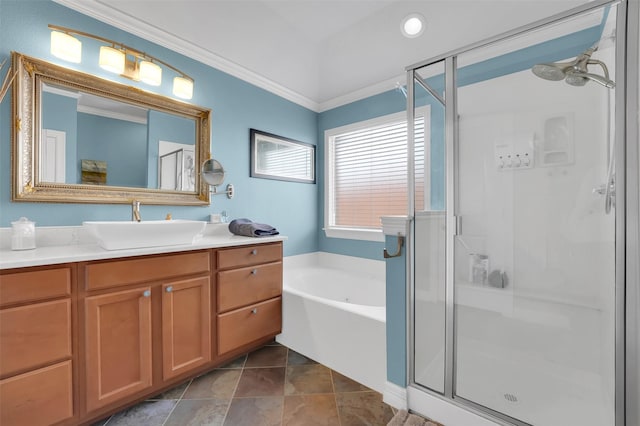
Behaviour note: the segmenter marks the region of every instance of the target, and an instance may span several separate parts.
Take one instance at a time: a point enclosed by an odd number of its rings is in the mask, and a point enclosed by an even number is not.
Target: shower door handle
[[[593,188],[592,192],[595,194],[603,195],[605,199],[605,213],[610,213],[612,206],[615,206],[615,179],[616,178],[612,177],[608,185],[605,183]]]

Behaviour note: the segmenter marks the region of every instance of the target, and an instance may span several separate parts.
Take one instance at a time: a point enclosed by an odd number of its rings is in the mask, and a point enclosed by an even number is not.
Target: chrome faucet
[[[131,220],[134,221],[141,222],[140,207],[140,201],[138,201],[134,200],[133,202],[132,200],[132,216]]]

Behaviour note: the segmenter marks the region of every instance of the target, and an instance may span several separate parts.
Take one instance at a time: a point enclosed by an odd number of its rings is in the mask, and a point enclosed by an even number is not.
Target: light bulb
[[[107,46],[101,46],[99,56],[99,66],[104,69],[111,72],[119,74],[123,74],[125,69],[125,53],[122,51],[113,47]]]
[[[57,31],[51,31],[51,53],[55,56],[64,60],[75,63],[81,63],[81,42],[71,35]]]

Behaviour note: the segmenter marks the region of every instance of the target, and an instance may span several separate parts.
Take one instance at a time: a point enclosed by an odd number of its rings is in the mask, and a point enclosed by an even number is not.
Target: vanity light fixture
[[[75,63],[81,63],[81,43],[79,40],[67,33],[59,31],[52,31],[51,36],[51,53],[55,56],[67,61]]]
[[[125,54],[120,50],[114,47],[106,46],[100,46],[99,62],[99,66],[104,69],[111,72],[119,74],[123,74],[125,70]]]
[[[417,13],[413,13],[408,15],[402,20],[401,25],[401,31],[404,36],[408,38],[415,38],[419,36],[424,32],[425,26],[425,18],[421,14]]]
[[[168,68],[177,74],[173,81],[173,94],[183,99],[192,99],[194,80],[190,77],[175,67],[146,53],[137,50],[118,42],[84,32],[49,24],[51,31],[51,53],[55,56],[64,60],[80,64],[81,58],[81,42],[75,36],[83,36],[106,44],[100,47],[99,58],[99,66],[104,69],[135,81],[141,81],[149,85],[158,86],[162,84],[162,69],[161,65]]]

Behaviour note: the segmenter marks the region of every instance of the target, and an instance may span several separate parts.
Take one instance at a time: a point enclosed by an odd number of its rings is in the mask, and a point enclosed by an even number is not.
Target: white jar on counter
[[[17,221],[12,222],[11,250],[23,250],[34,249],[36,248],[35,233],[35,223],[29,220],[26,217],[22,217]]]

